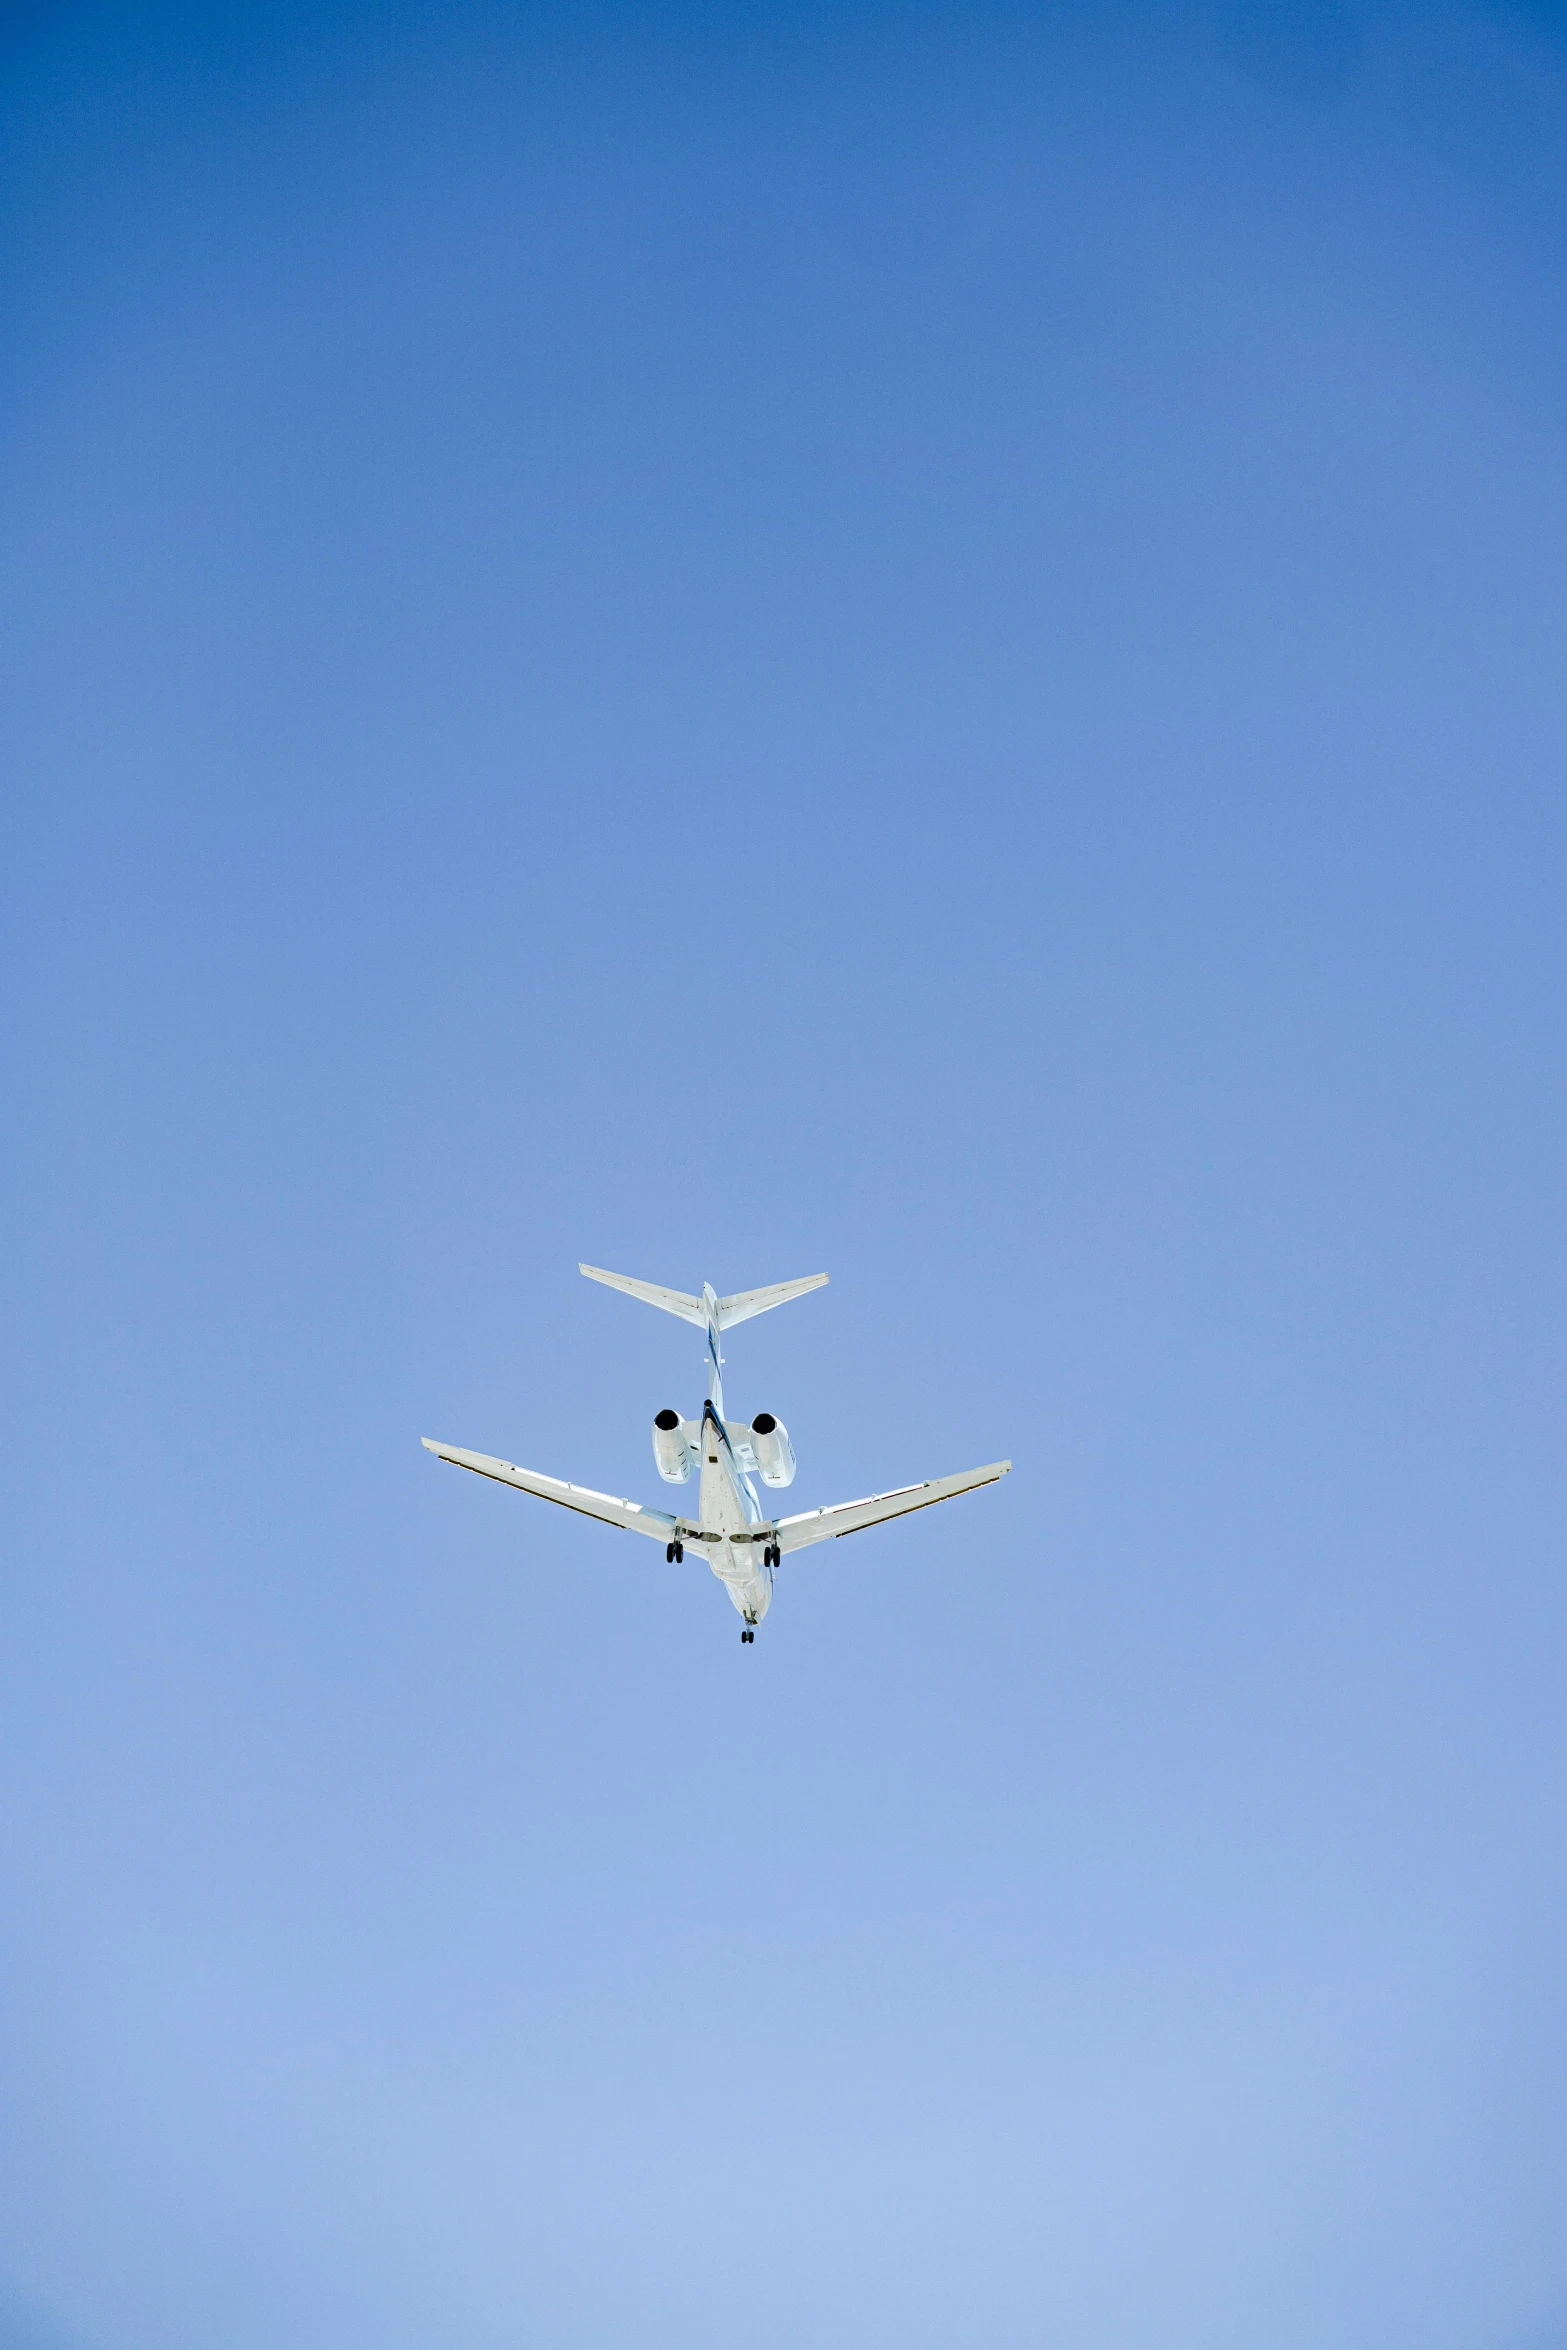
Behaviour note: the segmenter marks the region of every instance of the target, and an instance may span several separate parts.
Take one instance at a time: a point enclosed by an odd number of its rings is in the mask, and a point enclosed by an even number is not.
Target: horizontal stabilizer
[[[828,1539],[840,1537],[995,1482],[1010,1471],[1011,1461],[1000,1461],[969,1472],[933,1480],[855,1502],[804,1513],[777,1521],[774,1537],[778,1550],[786,1553]]]
[[[519,1468],[507,1461],[426,1439],[421,1440],[426,1448],[443,1460],[609,1524],[640,1532],[666,1543],[686,1531],[684,1523],[664,1513],[645,1509],[637,1504]]]
[[[706,1328],[706,1312],[702,1298],[581,1263],[578,1270],[585,1276],[651,1304],[701,1328]]]
[[[718,1328],[725,1330],[828,1283],[828,1274],[821,1273],[775,1285],[733,1294],[717,1301]]]

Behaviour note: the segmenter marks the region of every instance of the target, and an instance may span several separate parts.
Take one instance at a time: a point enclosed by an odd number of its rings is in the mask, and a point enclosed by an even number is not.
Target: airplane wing
[[[692,1538],[695,1531],[665,1513],[644,1509],[640,1505],[519,1468],[508,1462],[427,1439],[421,1440],[426,1448],[443,1460],[618,1527],[644,1533],[664,1543],[679,1537]]]
[[[831,1538],[836,1538],[996,1482],[1010,1470],[1011,1461],[1002,1461],[965,1473],[929,1481],[859,1501],[804,1513],[777,1521],[774,1540],[784,1553]]]

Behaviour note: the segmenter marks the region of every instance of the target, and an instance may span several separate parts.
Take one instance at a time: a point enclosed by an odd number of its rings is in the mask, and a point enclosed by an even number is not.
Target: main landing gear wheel
[[[672,1541],[666,1547],[666,1563],[679,1563],[683,1561],[683,1545],[678,1541]]]
[[[754,1630],[750,1628],[743,1628],[741,1637],[743,1644],[748,1644],[754,1642]]]

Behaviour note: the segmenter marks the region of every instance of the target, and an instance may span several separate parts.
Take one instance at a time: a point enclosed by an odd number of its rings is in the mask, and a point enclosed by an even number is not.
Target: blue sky
[[[1550,6],[499,7],[17,10],[0,17],[0,537],[6,1079],[0,2342],[8,2350],[897,2346],[899,2350],[1557,2350],[1567,2338],[1563,1344],[1567,19]],[[578,1279],[577,1259],[720,1290],[827,1268],[833,1286],[731,1341],[730,1404],[788,1420],[802,1508],[1011,1454],[1001,1489],[789,1564],[754,1649],[704,1573],[436,1467],[426,1432],[656,1503],[650,1416],[702,1392],[696,1336]]]

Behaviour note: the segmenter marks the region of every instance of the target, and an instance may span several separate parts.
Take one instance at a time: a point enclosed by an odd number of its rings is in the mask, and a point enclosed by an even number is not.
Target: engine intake
[[[684,1420],[675,1410],[665,1409],[656,1414],[652,1429],[652,1443],[655,1462],[662,1480],[672,1484],[687,1483],[698,1458],[699,1424]]]
[[[764,1412],[756,1415],[751,1425],[751,1440],[759,1474],[768,1487],[786,1487],[792,1483],[796,1474],[796,1462],[786,1428],[774,1415]]]

